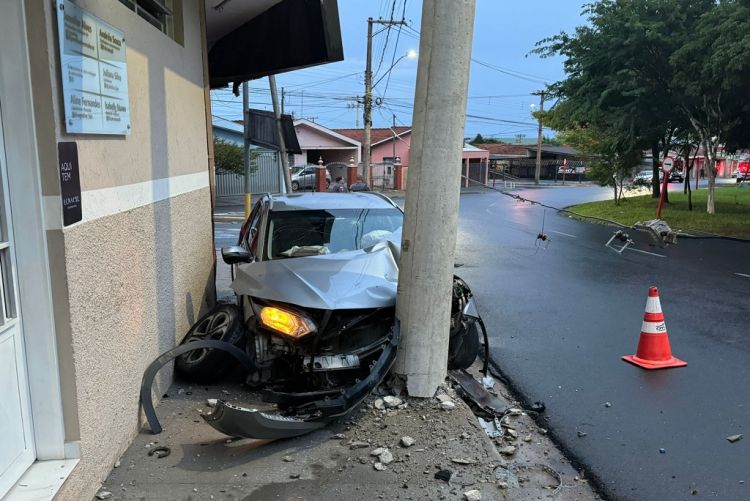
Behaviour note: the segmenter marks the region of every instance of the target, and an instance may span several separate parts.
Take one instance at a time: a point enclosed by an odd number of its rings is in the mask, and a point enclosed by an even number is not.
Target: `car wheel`
[[[241,320],[241,316],[237,306],[229,304],[222,304],[215,307],[192,326],[183,340],[183,344],[201,340],[220,340],[242,348],[246,337],[246,332]],[[187,380],[202,383],[209,383],[217,381],[235,365],[235,361],[232,356],[223,351],[208,349],[198,349],[179,356],[175,362],[176,371]]]
[[[448,370],[459,370],[466,369],[472,365],[478,356],[480,348],[480,334],[477,321],[472,319],[467,319],[464,329],[450,339],[449,344],[449,351]]]
[[[292,191],[298,191],[299,189],[299,184],[297,181],[293,181],[291,185],[292,189]]]

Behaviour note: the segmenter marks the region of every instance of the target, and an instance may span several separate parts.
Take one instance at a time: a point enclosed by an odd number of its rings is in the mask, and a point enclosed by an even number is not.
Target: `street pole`
[[[385,26],[406,25],[406,20],[399,21],[368,18],[366,63],[365,78],[365,95],[363,100],[364,110],[364,124],[363,153],[363,178],[365,183],[370,185],[371,144],[372,110],[372,50],[373,24],[377,24]]]
[[[249,217],[252,208],[251,197],[250,168],[250,147],[249,124],[249,102],[248,83],[244,81],[242,86],[243,102],[243,112],[244,134],[244,149],[243,153],[244,169],[244,189],[245,193],[244,197],[245,213],[245,220]]]
[[[279,152],[280,158],[280,166],[283,172],[283,176],[285,188],[285,193],[292,193],[291,182],[291,177],[289,169],[289,164],[283,131],[281,116],[279,109],[279,105],[276,86],[275,75],[269,75],[268,77],[272,101],[273,110],[275,116],[280,148]]]
[[[365,80],[364,113],[363,163],[363,180],[369,187],[370,183],[371,141],[371,124],[372,84],[372,28],[374,20],[368,17],[367,42]]]
[[[394,371],[406,377],[409,396],[432,397],[445,378],[447,367],[453,274],[458,218],[463,140],[475,7],[475,0],[423,0],[420,49],[414,106],[409,178],[402,239],[396,313],[402,336]]]
[[[536,153],[535,184],[539,184],[540,183],[542,144],[543,133],[542,120],[540,115],[538,122],[537,152]],[[539,91],[533,94],[540,96],[540,113],[544,113],[544,103],[545,91]]]

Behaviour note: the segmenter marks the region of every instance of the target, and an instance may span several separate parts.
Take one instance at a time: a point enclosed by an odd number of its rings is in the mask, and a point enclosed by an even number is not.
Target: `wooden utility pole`
[[[368,18],[367,43],[365,79],[364,114],[363,162],[364,166],[363,178],[365,183],[370,184],[371,145],[372,109],[372,50],[373,24],[383,25],[386,28],[391,26],[407,24],[405,20],[396,21],[392,19],[389,20]]]
[[[409,396],[432,397],[445,378],[447,369],[453,274],[457,234],[462,152],[475,7],[475,0],[423,0],[420,50],[414,106],[409,178],[402,238],[396,316],[400,324],[402,338],[394,368],[396,373],[406,376]]]
[[[542,147],[543,131],[542,120],[541,115],[538,120],[538,129],[537,146],[536,157],[535,176],[534,180],[535,184],[540,184],[541,164]],[[538,95],[540,98],[540,106],[539,110],[541,114],[544,112],[544,104],[545,96],[546,92],[542,90],[534,93],[531,95]]]

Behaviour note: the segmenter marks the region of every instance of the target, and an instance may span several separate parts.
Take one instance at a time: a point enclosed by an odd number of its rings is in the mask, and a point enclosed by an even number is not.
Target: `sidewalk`
[[[478,425],[477,419],[467,405],[447,386],[441,393],[457,405],[450,410],[437,398],[422,400],[399,396],[403,403],[388,409],[375,395],[348,416],[324,429],[298,438],[274,441],[266,440],[235,439],[222,435],[203,422],[199,415],[208,411],[207,398],[218,398],[241,404],[258,396],[235,384],[210,387],[183,384],[176,382],[156,409],[165,430],[158,436],[143,429],[117,463],[97,495],[101,498],[117,500],[249,500],[416,499],[434,499],[531,500],[553,498],[563,500],[599,500],[588,484],[557,451],[543,430],[539,428],[525,415],[505,418],[505,437],[492,441]],[[171,453],[166,457],[149,456],[149,451],[158,446],[167,446]],[[506,390],[496,383],[495,389],[502,395]]]

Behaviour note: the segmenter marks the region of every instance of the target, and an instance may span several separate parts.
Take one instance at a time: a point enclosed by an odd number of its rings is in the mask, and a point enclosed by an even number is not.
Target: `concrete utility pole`
[[[405,20],[398,21],[368,18],[367,45],[365,79],[364,114],[363,161],[364,169],[363,178],[365,183],[370,184],[371,144],[371,133],[372,121],[371,117],[372,111],[372,50],[373,24],[378,24],[386,27],[407,24]]]
[[[395,366],[395,372],[406,376],[408,393],[413,396],[432,397],[446,376],[447,366],[453,271],[458,218],[463,140],[475,7],[475,0],[423,0],[420,51],[414,107],[410,163],[402,241],[396,315],[400,322],[402,339]]]
[[[541,162],[542,149],[543,129],[541,116],[538,121],[538,126],[537,149],[536,156],[535,179],[535,184],[540,184]],[[540,96],[540,113],[544,113],[544,102],[546,91],[539,91],[532,94]]]
[[[245,194],[244,198],[245,210],[245,219],[249,217],[252,208],[251,195],[250,170],[250,147],[249,124],[249,102],[248,83],[244,81],[242,85],[243,103],[244,140],[244,188]]]
[[[274,114],[276,119],[277,130],[279,137],[280,148],[279,152],[281,168],[282,168],[285,187],[285,193],[292,193],[288,156],[284,138],[283,129],[279,107],[275,77],[273,74],[268,76]]]

